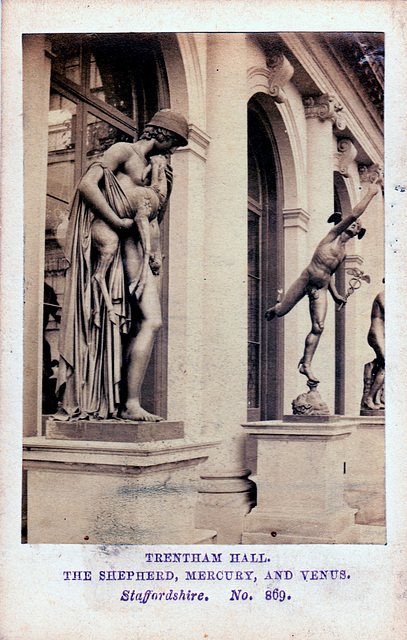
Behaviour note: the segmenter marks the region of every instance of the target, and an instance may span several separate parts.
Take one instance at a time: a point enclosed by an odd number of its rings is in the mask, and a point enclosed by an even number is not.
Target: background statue
[[[346,257],[345,245],[353,236],[363,237],[365,230],[361,228],[359,219],[372,199],[381,189],[380,181],[377,177],[374,182],[369,183],[365,194],[361,200],[354,208],[351,214],[345,217],[337,224],[331,230],[318,245],[309,264],[290,288],[284,297],[266,312],[265,316],[267,320],[286,315],[304,296],[308,295],[311,320],[311,332],[306,336],[304,353],[299,363],[299,371],[307,377],[310,388],[316,386],[320,381],[312,374],[311,363],[322,334],[327,310],[327,293],[328,289],[337,304],[346,304],[346,299],[337,292],[334,281],[334,274]]]
[[[118,417],[135,421],[160,421],[161,417],[149,413],[140,406],[141,387],[151,354],[156,333],[162,324],[158,281],[162,261],[159,229],[172,188],[172,172],[169,162],[170,155],[178,147],[188,145],[188,124],[183,116],[166,108],[156,113],[136,143],[120,142],[112,145],[99,160],[91,164],[80,181],[71,210],[67,240],[67,257],[70,263],[66,279],[59,347],[60,353],[58,384],[61,397],[56,419]]]
[[[385,406],[384,399],[385,359],[385,295],[383,290],[376,297],[372,305],[370,329],[368,335],[368,342],[375,352],[376,356],[375,360],[366,364],[364,368],[364,391],[361,406],[361,412],[370,411],[384,410]]]

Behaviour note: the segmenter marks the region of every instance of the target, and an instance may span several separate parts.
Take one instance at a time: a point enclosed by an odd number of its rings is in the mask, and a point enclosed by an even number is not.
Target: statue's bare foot
[[[139,404],[133,405],[125,409],[123,409],[120,415],[121,419],[126,420],[136,421],[155,422],[163,421],[163,418],[154,414],[152,414],[143,409]]]
[[[302,361],[301,360],[298,366],[299,372],[307,377],[309,381],[315,384],[319,384],[320,381],[314,376],[312,372],[309,364]]]
[[[275,316],[275,307],[272,307],[265,312],[265,317],[267,321],[268,321],[272,320]]]
[[[365,401],[365,406],[367,409],[376,410],[384,409],[386,407],[381,403],[376,404],[373,400],[373,399],[368,397]]]

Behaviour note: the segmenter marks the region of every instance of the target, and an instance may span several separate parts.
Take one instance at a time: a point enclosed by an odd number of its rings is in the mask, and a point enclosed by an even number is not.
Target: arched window
[[[170,106],[168,84],[158,36],[149,34],[122,34],[100,35],[57,34],[49,36],[52,46],[52,61],[48,127],[48,159],[45,244],[45,279],[47,295],[44,316],[46,335],[44,339],[44,356],[49,360],[44,363],[43,394],[43,411],[51,414],[56,408],[50,367],[58,358],[58,315],[52,312],[63,304],[64,280],[67,263],[64,253],[64,244],[70,204],[77,182],[90,163],[116,142],[137,140],[140,132],[158,109]],[[163,341],[166,330],[165,326],[157,341],[145,380],[143,398],[146,409],[165,416],[166,351]],[[167,221],[165,217],[162,227],[162,241],[165,247],[167,236],[166,227]],[[154,393],[154,388],[162,390],[160,394]]]
[[[283,244],[281,198],[281,172],[276,144],[267,116],[260,105],[253,99],[249,102],[248,117],[248,417],[249,421],[272,419],[281,417],[283,396],[282,389],[283,380],[282,371],[283,345],[282,322],[267,323],[264,318],[264,313],[268,306],[276,299],[278,286],[283,282]]]

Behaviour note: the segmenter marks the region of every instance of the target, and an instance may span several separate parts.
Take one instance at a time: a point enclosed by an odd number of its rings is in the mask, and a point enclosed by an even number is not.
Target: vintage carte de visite
[[[356,620],[360,638],[404,636],[403,541],[405,537],[403,381],[404,240],[403,203],[407,196],[407,178],[402,160],[405,141],[403,4],[349,1],[327,14],[328,3],[287,3],[290,20],[275,3],[256,3],[266,17],[255,20],[244,3],[216,3],[228,13],[234,7],[242,11],[242,20],[223,26],[208,9],[206,25],[160,22],[159,3],[149,6],[150,17],[140,18],[141,3],[122,2],[114,9],[97,2],[93,8],[77,3],[45,3],[42,22],[32,14],[33,4],[4,7],[3,231],[2,386],[4,515],[2,522],[4,638],[157,638],[354,638]],[[299,18],[300,5],[312,9],[312,19]],[[176,15],[184,16],[181,3],[169,3]]]

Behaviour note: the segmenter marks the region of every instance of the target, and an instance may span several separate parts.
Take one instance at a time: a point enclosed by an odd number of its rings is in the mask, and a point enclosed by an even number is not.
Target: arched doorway
[[[264,313],[268,305],[276,299],[278,286],[283,282],[283,239],[282,216],[282,174],[276,144],[270,124],[265,112],[258,102],[253,97],[248,104],[248,421],[275,419],[281,417],[283,404],[283,328],[281,322],[266,323]]]

